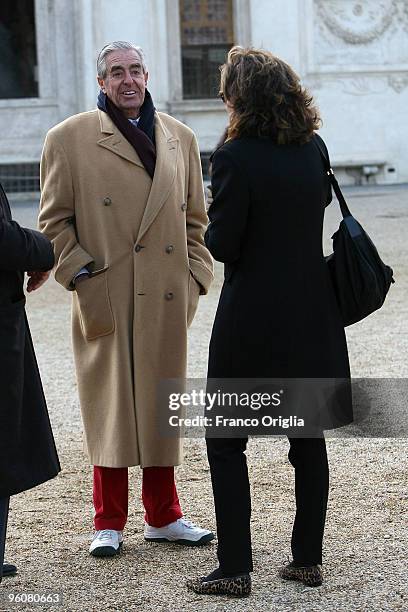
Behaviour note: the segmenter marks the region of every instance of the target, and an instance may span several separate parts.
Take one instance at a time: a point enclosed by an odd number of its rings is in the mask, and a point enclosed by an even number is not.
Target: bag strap
[[[330,163],[330,160],[319,139],[316,135],[312,139],[312,140],[318,149],[324,164],[325,169],[335,193],[340,206],[341,211],[343,218],[348,216],[352,216],[341,190]]]

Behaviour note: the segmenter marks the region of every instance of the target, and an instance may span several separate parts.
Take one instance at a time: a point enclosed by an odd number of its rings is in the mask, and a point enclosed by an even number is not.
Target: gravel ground
[[[143,541],[143,510],[140,498],[140,469],[132,468],[130,483],[130,512],[122,555],[112,559],[93,559],[87,553],[92,527],[91,470],[82,452],[81,425],[70,344],[70,296],[51,279],[42,290],[29,296],[27,308],[63,469],[59,478],[12,498],[8,534],[7,559],[19,565],[19,576],[4,581],[0,587],[0,610],[36,610],[45,608],[8,604],[5,599],[8,593],[62,593],[63,606],[46,608],[78,611],[190,611],[198,609],[205,611],[362,611],[408,610],[407,571],[407,439],[328,438],[331,484],[326,534],[324,564],[326,579],[322,588],[312,589],[293,583],[282,583],[275,574],[290,553],[290,532],[294,509],[292,469],[287,460],[288,444],[284,438],[251,439],[248,452],[253,500],[253,535],[255,570],[253,577],[253,595],[245,601],[197,596],[185,590],[184,579],[215,568],[215,543],[197,550],[161,544],[149,544]],[[383,309],[347,331],[353,377],[407,378],[408,277],[406,240],[408,235],[408,186],[388,188],[376,187],[347,190],[350,207],[373,237],[385,260],[394,267],[396,281]],[[201,525],[215,529],[209,473],[202,439],[187,440],[185,464],[177,469],[178,488],[185,514]],[[221,266],[217,266],[217,278],[208,297],[203,298],[190,334],[189,376],[205,376],[208,343],[222,278]],[[14,205],[14,217],[27,226],[35,225],[36,205]],[[327,252],[330,247],[330,237],[340,220],[336,205],[329,207],[325,231]]]

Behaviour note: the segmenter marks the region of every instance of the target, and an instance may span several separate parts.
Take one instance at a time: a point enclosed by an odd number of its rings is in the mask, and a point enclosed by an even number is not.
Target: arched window
[[[34,0],[0,0],[0,99],[4,99],[38,97],[37,53],[34,14]]]
[[[219,66],[224,63],[228,51],[234,43],[232,0],[180,0],[180,23],[183,93],[183,99],[212,98],[217,96],[219,89]]]

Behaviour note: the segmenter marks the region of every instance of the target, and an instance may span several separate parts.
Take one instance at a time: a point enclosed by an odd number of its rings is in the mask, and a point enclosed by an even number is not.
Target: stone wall
[[[234,26],[237,43],[265,47],[292,64],[316,98],[323,118],[322,135],[326,140],[343,182],[408,182],[408,0],[234,0],[235,13]],[[97,91],[95,76],[95,60],[98,52],[105,43],[117,39],[131,40],[142,46],[146,52],[150,75],[149,86],[157,107],[176,116],[196,130],[202,151],[211,151],[226,123],[225,111],[220,100],[182,101],[182,94],[178,0],[40,0],[36,0],[36,9],[39,64],[40,98],[35,100],[0,100],[0,126],[3,136],[0,143],[0,163],[38,161],[47,129],[70,114],[94,108]]]

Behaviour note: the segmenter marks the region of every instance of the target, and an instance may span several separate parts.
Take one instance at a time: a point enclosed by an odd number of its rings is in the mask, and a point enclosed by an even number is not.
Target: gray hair
[[[107,74],[107,70],[106,59],[109,53],[118,49],[125,50],[132,50],[136,51],[139,56],[142,66],[143,72],[146,73],[147,69],[144,53],[141,47],[137,46],[132,43],[124,41],[116,41],[107,44],[103,47],[98,56],[96,65],[97,67],[97,74],[99,78],[105,79]]]

